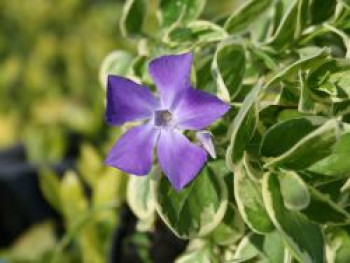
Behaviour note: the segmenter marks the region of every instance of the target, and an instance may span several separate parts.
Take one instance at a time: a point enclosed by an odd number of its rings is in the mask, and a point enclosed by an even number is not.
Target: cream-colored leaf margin
[[[160,180],[160,176],[165,176],[161,172],[160,167],[154,172],[154,177],[151,183],[151,188],[154,193],[155,198],[156,202],[155,201],[156,210],[158,214],[163,221],[172,231],[176,236],[182,239],[191,239],[203,237],[207,235],[215,229],[219,224],[222,220],[225,214],[227,208],[228,202],[228,193],[226,185],[222,176],[219,176],[214,170],[213,173],[216,180],[218,180],[221,191],[220,190],[221,198],[221,202],[216,214],[211,221],[211,222],[201,226],[200,230],[196,234],[182,235],[178,234],[175,228],[171,225],[166,216],[163,212],[161,207],[157,201],[157,188]]]

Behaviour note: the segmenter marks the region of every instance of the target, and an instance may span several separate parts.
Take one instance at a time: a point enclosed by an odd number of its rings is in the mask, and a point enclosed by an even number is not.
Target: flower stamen
[[[172,121],[172,113],[167,110],[157,110],[159,111],[155,111],[154,118],[154,125],[160,127],[168,127]]]

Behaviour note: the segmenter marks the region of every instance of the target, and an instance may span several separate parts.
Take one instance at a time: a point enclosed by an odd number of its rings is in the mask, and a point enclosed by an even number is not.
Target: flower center
[[[159,111],[155,111],[154,120],[154,125],[157,126],[164,127],[169,126],[172,120],[172,113],[167,110],[157,110]]]

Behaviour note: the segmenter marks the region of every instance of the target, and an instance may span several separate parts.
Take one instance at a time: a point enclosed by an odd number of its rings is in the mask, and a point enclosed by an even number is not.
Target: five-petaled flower
[[[153,79],[159,93],[159,98],[154,96],[148,88],[125,78],[112,75],[108,75],[107,92],[106,119],[109,124],[118,126],[131,121],[143,121],[142,125],[129,129],[113,147],[106,160],[106,164],[120,169],[128,173],[136,175],[147,175],[152,167],[154,147],[156,149],[159,165],[175,189],[180,190],[194,178],[207,160],[207,152],[201,147],[190,142],[183,134],[183,130],[201,130],[208,126],[228,111],[229,105],[214,96],[200,90],[191,87],[190,76],[192,60],[192,53],[184,53],[186,54],[162,56],[151,61],[149,65],[149,73]]]

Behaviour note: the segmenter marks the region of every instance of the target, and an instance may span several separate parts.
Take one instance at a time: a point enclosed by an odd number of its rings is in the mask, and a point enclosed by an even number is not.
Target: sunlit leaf
[[[133,59],[133,56],[129,53],[125,51],[121,50],[117,50],[108,54],[104,59],[101,65],[99,73],[99,79],[101,84],[103,88],[106,88],[108,74],[120,75],[123,76],[126,74],[129,67]]]

